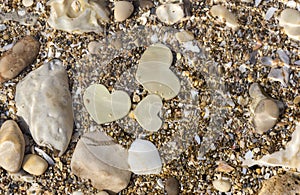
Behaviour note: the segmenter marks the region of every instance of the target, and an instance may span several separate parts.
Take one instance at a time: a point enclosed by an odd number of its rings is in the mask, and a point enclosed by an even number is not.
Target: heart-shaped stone
[[[180,82],[177,76],[169,69],[171,64],[173,60],[172,53],[169,48],[164,45],[160,44],[154,44],[147,49],[142,56],[136,73],[136,78],[139,83],[143,85],[144,88],[150,92],[158,95],[167,100],[174,98],[178,94],[180,90]]]
[[[98,124],[102,124],[114,121],[125,117],[128,113],[131,107],[131,101],[129,96],[126,92],[117,90],[110,94],[109,90],[103,85],[99,84],[95,84],[88,87],[85,92],[83,96],[84,104],[88,112],[91,116]]]
[[[162,120],[159,118],[158,114],[161,110],[162,106],[163,106],[161,98],[159,96],[152,94],[154,95],[149,95],[140,102],[135,109],[134,112],[135,117],[139,124],[145,129],[149,131],[155,131],[159,130],[162,124]]]

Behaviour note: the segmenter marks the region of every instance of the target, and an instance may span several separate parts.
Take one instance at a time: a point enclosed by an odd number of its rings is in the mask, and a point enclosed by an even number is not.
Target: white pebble
[[[34,0],[22,0],[22,4],[26,7],[28,7],[32,6],[34,2],[32,1]]]
[[[221,179],[217,179],[212,182],[215,189],[219,191],[220,192],[226,192],[230,191],[231,187],[231,183],[227,180]]]

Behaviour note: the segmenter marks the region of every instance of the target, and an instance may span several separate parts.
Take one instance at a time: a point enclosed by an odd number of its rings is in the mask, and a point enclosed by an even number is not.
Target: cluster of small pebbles
[[[99,2],[84,0],[53,0],[49,1],[18,0],[1,2],[0,8],[0,194],[156,194],[241,194],[300,194],[299,177],[297,173],[299,144],[300,122],[300,2],[283,0],[238,0],[234,1],[216,0],[148,0],[126,1],[104,0]],[[121,79],[135,79],[135,73],[138,68],[143,78],[134,83],[134,89],[127,98],[131,103],[114,106],[114,120],[98,118],[100,111],[94,108],[92,115],[85,106],[92,97],[106,98],[103,93],[109,94],[132,87]],[[188,115],[195,126],[184,128],[185,122],[182,116],[192,111],[184,109],[182,92],[191,87],[197,98],[197,106],[193,108],[195,117]],[[171,52],[165,64],[165,54],[159,59],[142,60],[143,54],[155,43],[167,42]],[[170,144],[170,152],[180,152],[176,157],[165,161],[150,161],[158,156],[165,143],[171,143],[176,134],[180,134],[178,147]],[[165,84],[175,94],[158,100],[159,91],[151,91],[147,82],[161,87]],[[95,96],[96,89],[84,100],[83,94],[92,83],[106,87]],[[143,115],[149,105],[157,102],[163,113],[159,115],[157,109]],[[161,76],[145,66],[155,61]],[[150,36],[134,31],[143,25],[149,29]],[[156,31],[163,32],[174,32],[172,37],[150,34]],[[152,132],[136,134],[129,132],[142,129],[152,129]],[[123,163],[129,150],[134,161]],[[151,149],[151,152],[137,155],[141,148]],[[196,60],[195,53],[201,54],[201,60]],[[134,75],[123,75],[133,69]],[[140,39],[125,41],[138,35]],[[176,83],[180,79],[180,92]],[[136,120],[138,125],[127,123]],[[189,81],[189,88],[182,83]],[[119,111],[126,106],[124,114]],[[109,115],[110,110],[106,109],[104,113]],[[141,160],[135,159],[144,156]]]

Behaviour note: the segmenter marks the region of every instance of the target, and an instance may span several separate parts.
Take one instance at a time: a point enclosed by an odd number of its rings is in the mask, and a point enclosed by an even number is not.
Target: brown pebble
[[[165,189],[167,193],[167,195],[178,195],[180,191],[180,184],[178,180],[174,177],[172,177],[166,180],[166,184]]]
[[[40,43],[31,36],[26,36],[20,40],[8,51],[4,53],[0,60],[0,83],[2,83],[15,77],[26,67],[33,63],[37,56],[39,52],[40,48]]]

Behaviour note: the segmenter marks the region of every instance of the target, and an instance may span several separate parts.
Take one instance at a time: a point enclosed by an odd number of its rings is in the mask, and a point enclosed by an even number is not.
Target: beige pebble
[[[277,105],[273,100],[269,99],[264,99],[259,102],[254,112],[254,123],[256,131],[261,134],[267,131],[273,127],[276,123],[279,116],[279,109]]]
[[[222,179],[217,179],[212,182],[215,189],[219,191],[220,192],[226,192],[230,191],[231,187],[231,185],[230,181]]]
[[[34,0],[22,0],[22,4],[26,7],[28,7],[32,6],[34,2],[32,1]]]
[[[115,19],[117,22],[121,22],[125,20],[130,17],[131,13],[132,14],[134,10],[134,8],[131,2],[125,1],[119,1],[115,3],[115,7],[114,14]]]
[[[37,155],[33,154],[29,154],[25,156],[24,159],[22,167],[25,171],[31,174],[36,175],[41,175],[45,172],[48,167],[48,164],[44,159]]]
[[[160,5],[156,10],[156,14],[159,20],[167,24],[171,25],[178,22],[184,17],[184,13],[182,7],[178,4],[163,4],[165,5]]]
[[[279,117],[280,111],[280,107],[278,106],[282,103],[281,102],[273,100],[272,98],[268,97],[265,93],[261,88],[258,83],[254,83],[250,86],[249,91],[249,93],[252,98],[252,102],[250,106],[250,109],[253,115],[253,121],[255,128],[256,132],[261,134],[267,131],[275,125]]]
[[[12,120],[8,120],[3,123],[0,130],[0,166],[1,167],[10,172],[18,172],[22,164],[25,148],[25,141],[22,133],[16,122]]]
[[[291,38],[296,40],[300,40],[300,12],[294,9],[286,8],[288,9],[283,10],[280,15],[279,18],[279,25],[283,27],[286,34]]]
[[[40,48],[40,43],[31,36],[26,36],[20,40],[8,51],[4,53],[0,59],[0,83],[4,82],[11,79],[15,77],[26,67],[33,63],[37,56],[39,52]]]
[[[292,9],[288,8],[288,9],[283,10],[280,15],[279,18],[279,25],[282,26],[288,25],[299,26],[300,24],[300,12],[294,9]],[[292,16],[294,17],[291,17]]]
[[[176,39],[181,43],[190,41],[194,40],[194,36],[193,33],[184,30],[184,31],[177,32],[175,35]]]
[[[211,7],[210,11],[212,15],[212,16],[222,18],[220,19],[225,20],[227,26],[233,28],[233,29],[237,29],[239,25],[236,16],[232,13],[225,7],[221,5],[215,5]]]

